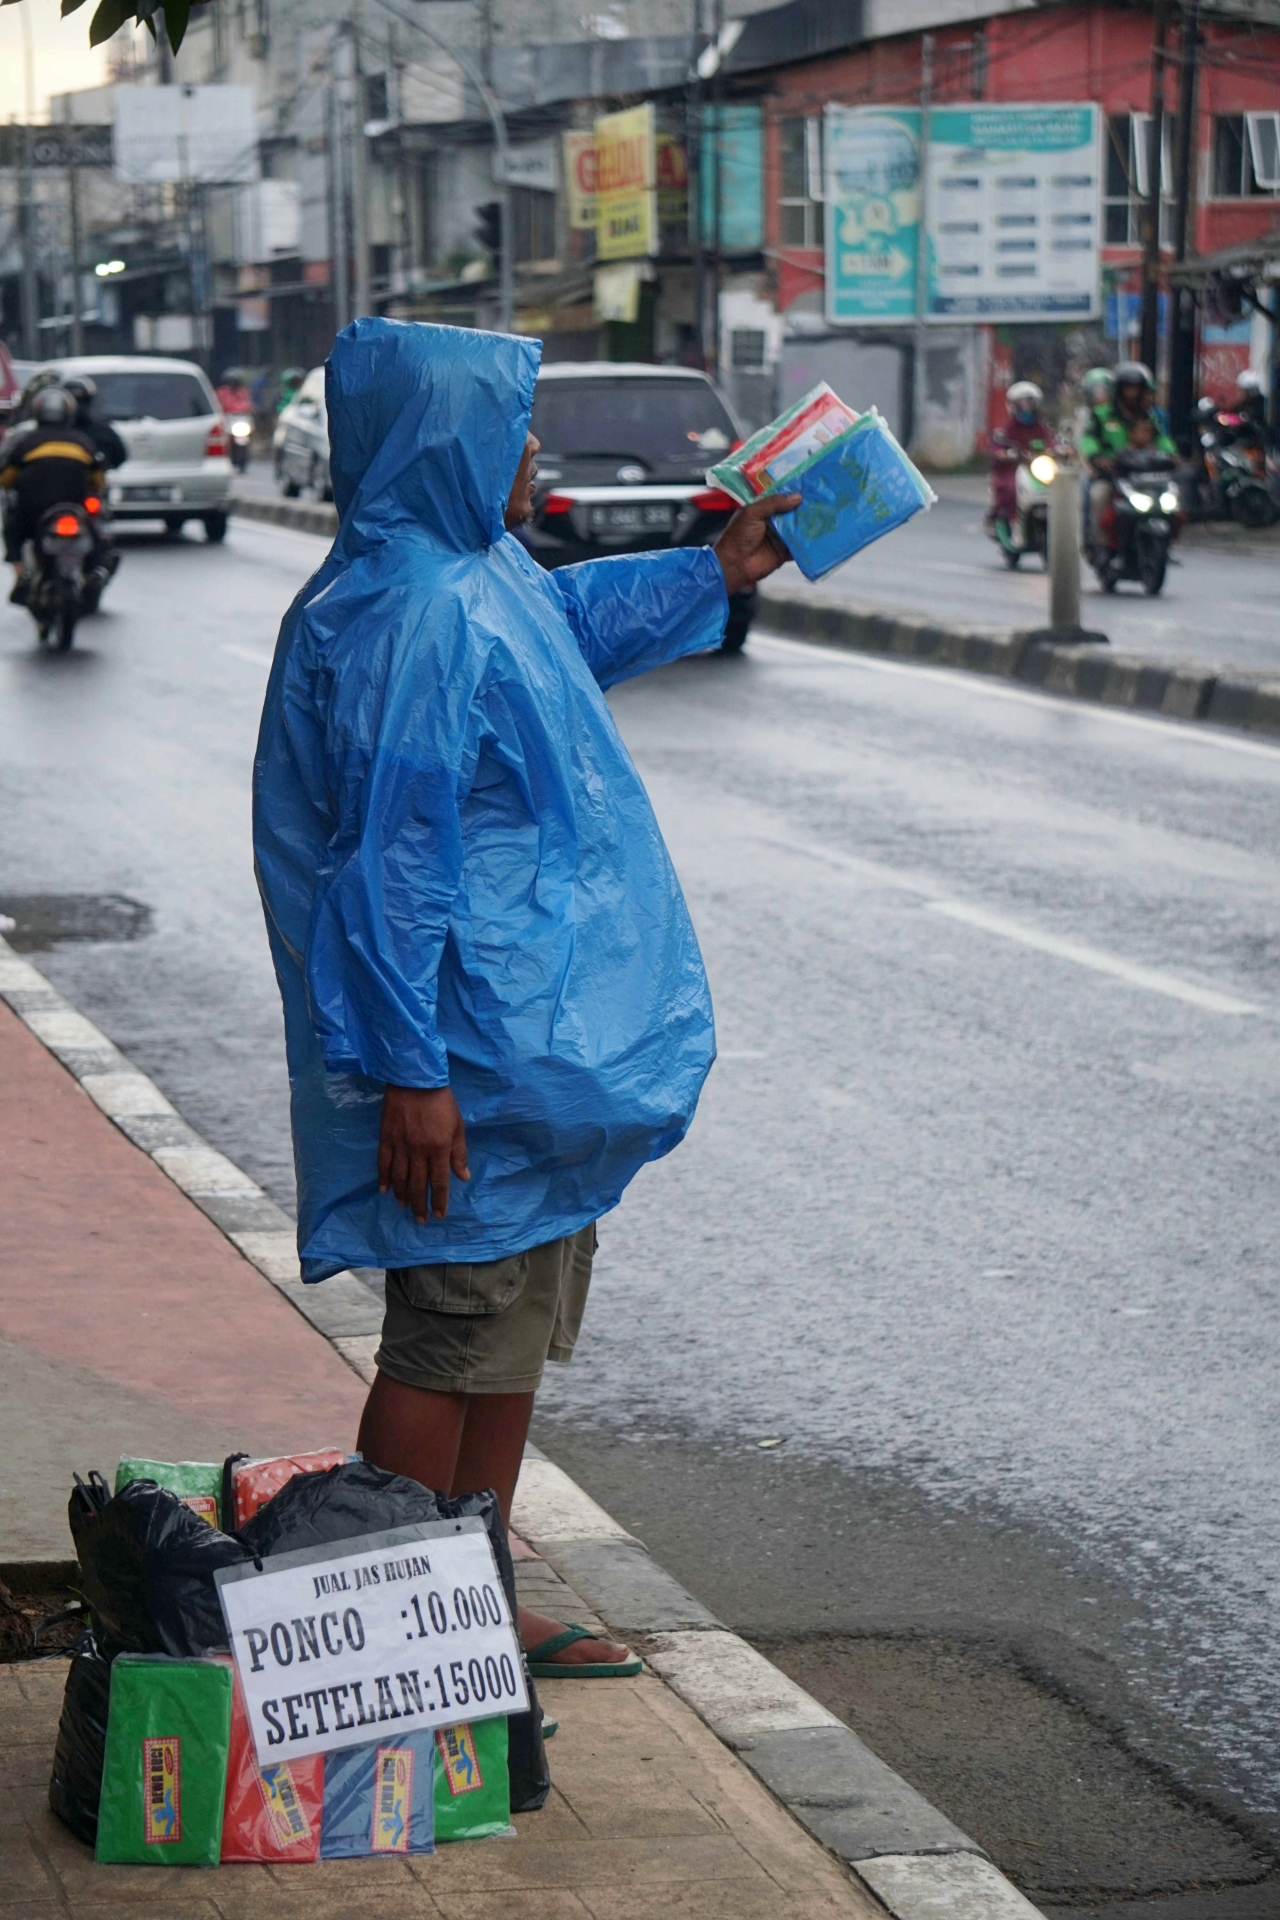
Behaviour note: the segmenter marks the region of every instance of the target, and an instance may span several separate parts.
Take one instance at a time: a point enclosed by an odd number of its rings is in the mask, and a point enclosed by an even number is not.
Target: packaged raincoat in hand
[[[544,574],[502,522],[528,426],[540,349],[529,339],[363,318],[339,335],[327,368],[331,467],[341,526],[333,551],[286,615],[270,677],[255,764],[255,860],[285,1012],[304,1280],[318,1281],[342,1269],[497,1259],[577,1230],[613,1206],[642,1164],[667,1152],[683,1138],[715,1051],[709,994],[694,932],[649,802],[602,696],[610,684],[719,642],[728,613],[722,570],[707,548],[618,556]],[[381,1100],[386,1083],[452,1089],[466,1122],[471,1182],[453,1182],[447,1219],[419,1225],[376,1181]]]

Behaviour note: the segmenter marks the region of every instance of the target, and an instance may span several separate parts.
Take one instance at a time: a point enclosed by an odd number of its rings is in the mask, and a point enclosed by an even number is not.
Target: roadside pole
[[[79,204],[78,156],[75,145],[78,129],[72,127],[69,132],[70,150],[67,181],[71,264],[72,299],[70,334],[70,352],[74,357],[83,354],[82,299],[81,290],[81,238]]]
[[[1159,311],[1160,225],[1163,179],[1165,56],[1169,7],[1166,0],[1156,0],[1153,29],[1151,95],[1147,157],[1147,194],[1143,217],[1143,282],[1139,358],[1156,374],[1158,370],[1159,340]]]
[[[1080,631],[1080,570],[1079,481],[1075,471],[1060,461],[1050,488],[1049,513],[1049,625],[1056,630]]]
[[[1174,242],[1175,260],[1180,263],[1186,260],[1191,222],[1199,20],[1197,0],[1188,0],[1183,11],[1178,99],[1176,208]],[[1171,432],[1180,450],[1188,454],[1193,442],[1197,297],[1192,287],[1181,285],[1171,291],[1172,320],[1170,352],[1169,405]]]

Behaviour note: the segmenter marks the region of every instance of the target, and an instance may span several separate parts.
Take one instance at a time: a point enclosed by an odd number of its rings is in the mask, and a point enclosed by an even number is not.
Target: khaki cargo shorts
[[[374,1360],[378,1370],[401,1383],[434,1391],[465,1394],[514,1393],[537,1390],[546,1360],[567,1363],[572,1357],[585,1307],[597,1237],[593,1224],[574,1234],[494,1262],[415,1266],[387,1272],[385,1314],[381,1342]]]

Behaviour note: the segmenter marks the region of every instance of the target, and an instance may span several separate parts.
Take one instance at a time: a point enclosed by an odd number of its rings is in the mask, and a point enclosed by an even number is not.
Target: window
[[[513,230],[513,262],[521,263],[549,260],[556,256],[556,194],[546,190],[513,185],[510,190],[511,217]]]
[[[780,123],[781,159],[780,184],[780,238],[783,246],[814,249],[823,247],[822,122],[818,117],[786,117]]]
[[[1273,193],[1280,187],[1280,114],[1273,112],[1256,112],[1247,114],[1217,115],[1214,120],[1212,191],[1215,198],[1250,197]]]
[[[656,377],[570,378],[541,380],[535,391],[531,427],[551,458],[635,459],[659,476],[663,469],[683,471],[724,455],[739,436],[715,389],[706,380]]]
[[[730,337],[730,355],[732,367],[740,369],[762,370],[765,364],[766,335],[763,330],[749,329],[732,329]]]
[[[364,117],[366,121],[384,122],[390,119],[388,85],[386,72],[363,75]]]
[[[1104,191],[1104,245],[1137,247],[1142,244],[1142,219],[1150,188],[1152,116],[1148,113],[1109,115]],[[1173,122],[1167,114],[1162,123],[1160,244],[1171,244],[1173,205]]]
[[[139,372],[101,373],[96,375],[98,412],[108,421],[175,420],[207,417],[215,410],[200,378],[195,373]]]

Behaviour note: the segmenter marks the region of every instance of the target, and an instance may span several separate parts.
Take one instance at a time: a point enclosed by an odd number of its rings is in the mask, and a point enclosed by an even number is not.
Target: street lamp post
[[[500,104],[469,55],[452,45],[418,18],[415,12],[400,0],[375,0],[382,9],[423,34],[455,61],[475,89],[488,115],[493,132],[499,177],[497,184],[501,226],[501,243],[499,251],[499,283],[500,329],[505,332],[512,332],[513,318],[512,233],[510,213],[510,190],[508,162],[509,146],[505,119]]]

